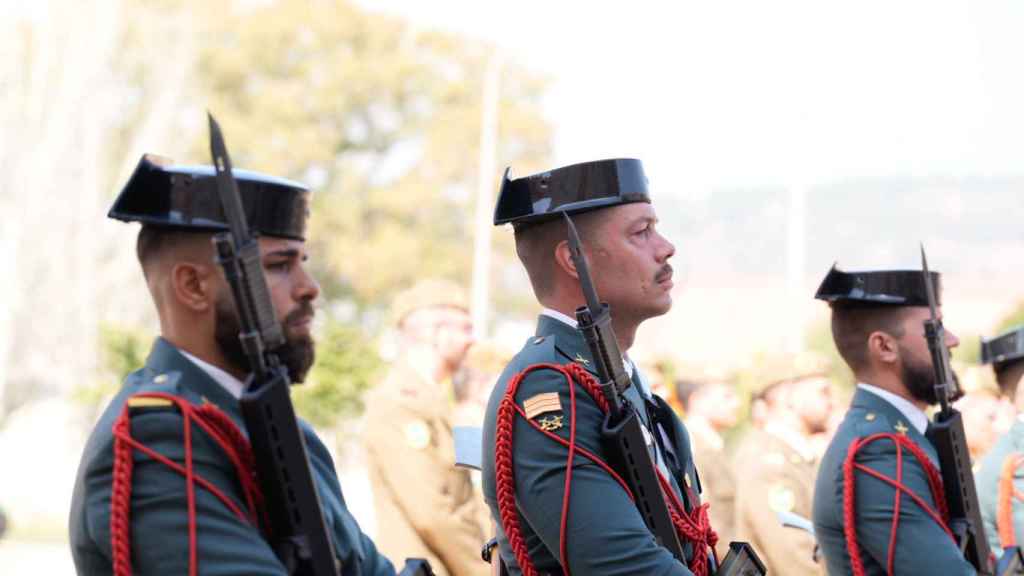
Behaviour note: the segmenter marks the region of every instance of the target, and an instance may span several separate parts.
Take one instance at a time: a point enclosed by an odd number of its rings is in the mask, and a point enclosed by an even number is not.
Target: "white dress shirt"
[[[882,398],[888,402],[904,415],[911,424],[919,433],[924,434],[928,425],[928,417],[922,410],[907,400],[891,392],[869,384],[858,382],[857,387],[876,395]]]
[[[244,389],[244,383],[222,369],[206,362],[183,350],[178,349],[184,356],[195,364],[220,385],[234,398],[239,399]]]

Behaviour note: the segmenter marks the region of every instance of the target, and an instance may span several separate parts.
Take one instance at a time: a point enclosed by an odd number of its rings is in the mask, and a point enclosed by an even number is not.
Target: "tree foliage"
[[[473,199],[476,191],[484,70],[494,49],[480,42],[441,32],[418,30],[398,19],[365,11],[346,2],[282,0],[231,16],[210,34],[212,41],[200,52],[199,67],[210,105],[226,129],[235,164],[291,177],[310,183],[316,192],[311,235],[319,273],[327,298],[352,300],[360,313],[381,309],[395,292],[428,275],[466,282],[471,264]],[[539,109],[544,82],[511,64],[503,68],[499,105],[499,166],[514,164],[523,171],[538,167],[548,155],[550,130]],[[499,244],[499,262],[511,254],[508,241]],[[200,158],[206,149],[205,135],[197,140],[196,153]],[[488,174],[496,192],[499,174]]]

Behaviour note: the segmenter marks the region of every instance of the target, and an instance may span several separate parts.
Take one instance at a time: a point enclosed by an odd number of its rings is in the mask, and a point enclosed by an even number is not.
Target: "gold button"
[[[166,382],[168,378],[169,377],[165,374],[159,374],[154,378],[153,382],[156,384],[162,384]]]
[[[876,416],[875,413],[872,413],[870,412],[866,414],[865,419],[868,421],[872,421],[874,420]]]

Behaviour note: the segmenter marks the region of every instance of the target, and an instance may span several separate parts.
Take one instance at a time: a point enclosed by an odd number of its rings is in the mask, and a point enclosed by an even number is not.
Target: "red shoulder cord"
[[[518,515],[515,499],[515,483],[513,469],[513,436],[516,414],[539,432],[568,448],[559,537],[560,547],[560,561],[566,576],[569,572],[566,534],[574,457],[578,454],[590,460],[611,475],[632,500],[636,500],[622,477],[598,456],[576,444],[576,399],[575,384],[581,385],[602,411],[608,413],[609,407],[595,378],[578,364],[561,365],[546,363],[529,366],[511,380],[499,406],[496,430],[496,493],[502,527],[524,576],[537,576],[538,572],[529,557]],[[566,379],[570,396],[569,441],[543,428],[525,416],[525,412],[515,401],[516,391],[526,376],[536,370],[553,370],[561,373]],[[707,550],[717,543],[717,535],[711,528],[707,513],[709,505],[705,503],[688,513],[668,481],[659,470],[658,475],[663,494],[668,496],[670,515],[680,537],[692,544],[694,552],[688,568],[698,576],[706,576],[708,572]]]
[[[939,471],[920,447],[905,435],[890,433],[878,433],[862,438],[855,439],[851,444],[843,466],[844,480],[843,507],[844,515],[844,533],[854,576],[863,576],[865,572],[856,536],[855,511],[855,470],[860,471],[886,483],[895,488],[893,515],[888,548],[887,573],[893,575],[897,533],[900,515],[901,495],[906,494],[930,517],[941,527],[955,543],[955,538],[948,526],[949,515]],[[859,450],[880,439],[890,439],[897,447],[896,474],[895,480],[854,460]],[[925,471],[932,497],[936,503],[938,511],[934,509],[918,495],[908,488],[902,482],[903,458],[903,448],[907,449],[918,461]]]
[[[1024,455],[1017,453],[1011,453],[1003,460],[998,488],[997,527],[1000,545],[1004,547],[1017,545],[1013,516],[1013,499],[1024,501],[1024,493],[1017,490],[1014,485],[1014,478],[1017,471],[1024,463]]]
[[[255,476],[254,459],[249,442],[230,418],[213,404],[194,405],[179,397],[165,393],[152,392],[133,395],[128,400],[144,398],[165,400],[176,406],[181,412],[183,419],[184,465],[179,464],[139,442],[131,436],[130,417],[131,409],[127,400],[120,415],[113,425],[114,443],[114,463],[112,489],[110,530],[114,572],[116,576],[131,576],[131,547],[130,518],[133,462],[133,451],[137,450],[177,472],[185,477],[188,514],[189,576],[197,575],[196,518],[195,485],[199,485],[220,500],[242,521],[255,526],[266,525],[262,510],[263,496]],[[222,448],[236,470],[242,489],[247,510],[243,511],[235,502],[212,483],[196,473],[193,466],[192,449],[192,422],[197,425]]]

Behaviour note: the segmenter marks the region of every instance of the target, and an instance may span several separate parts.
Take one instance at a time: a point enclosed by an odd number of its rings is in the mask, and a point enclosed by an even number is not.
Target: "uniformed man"
[[[186,574],[196,567],[201,574],[288,575],[255,521],[261,513],[249,506],[251,469],[232,458],[248,449],[238,400],[250,368],[238,337],[240,325],[228,284],[214,258],[211,234],[226,229],[211,166],[176,166],[163,158],[144,156],[109,212],[111,218],[142,223],[135,249],[160,320],[160,333],[144,366],[130,375],[99,420],[85,447],[75,484],[69,522],[72,555],[79,575],[115,574],[115,547],[121,555],[116,574]],[[306,270],[306,228],[310,193],[299,183],[236,169],[235,176],[250,227],[260,233],[259,246],[269,293],[288,342],[278,351],[294,382],[302,382],[315,357],[311,326],[319,286]],[[308,424],[300,421],[325,520],[346,576],[395,574],[391,564],[376,549],[347,510],[329,452]],[[165,394],[165,399],[131,397],[142,392]],[[112,522],[128,522],[126,533],[112,530]],[[139,448],[120,442],[128,433]],[[125,425],[115,440],[114,425]],[[185,474],[194,474],[194,482],[187,482]]]
[[[811,534],[795,530],[781,530],[777,512],[792,512],[808,519],[811,515],[817,460],[811,437],[825,430],[831,410],[831,395],[826,374],[818,372],[809,372],[770,382],[759,390],[755,396],[764,405],[764,418],[762,427],[754,427],[742,440],[732,461],[735,477],[735,533],[738,538],[748,541],[756,548],[769,574],[804,575],[824,574],[824,567],[814,561],[815,542]]]
[[[815,486],[813,512],[814,528],[829,574],[893,574],[902,575],[935,574],[951,575],[976,574],[949,533],[932,516],[944,494],[934,492],[927,479],[940,477],[937,452],[924,435],[929,422],[924,410],[936,403],[934,372],[922,322],[930,317],[924,280],[921,271],[844,272],[832,267],[820,286],[815,297],[830,303],[832,333],[836,348],[859,382],[850,407],[824,455]],[[901,485],[925,505],[927,510],[905,491],[898,500],[892,481]],[[952,348],[960,342],[947,329],[945,346]],[[940,296],[939,273],[931,272],[937,300]],[[878,434],[887,435],[864,445],[865,439]],[[913,451],[920,451],[923,461],[915,457]],[[846,477],[852,478],[852,486],[847,486]]]
[[[709,517],[720,539],[716,548],[721,558],[728,551],[728,543],[735,534],[735,482],[733,465],[727,452],[723,433],[738,423],[740,405],[739,398],[730,382],[722,380],[682,380],[676,381],[676,388],[683,410],[683,419],[690,434],[695,463],[700,471],[704,494],[709,505]]]
[[[366,400],[366,446],[377,520],[380,527],[377,543],[385,554],[392,557],[426,557],[437,573],[455,576],[484,575],[488,568],[480,557],[480,548],[485,538],[480,522],[482,503],[475,497],[468,470],[456,468],[451,420],[453,411],[451,377],[463,360],[472,341],[472,326],[462,289],[457,285],[441,280],[424,280],[395,297],[392,314],[398,334],[397,357],[383,382],[368,393]]]
[[[625,490],[608,471],[580,454],[573,463],[571,481],[567,485],[567,448],[557,438],[572,444],[603,462],[610,458],[601,441],[602,410],[581,387],[571,388],[562,372],[549,369],[532,371],[521,379],[516,377],[528,367],[542,363],[577,366],[593,372],[595,363],[574,319],[575,310],[585,302],[571,256],[562,212],[573,214],[600,298],[610,305],[612,322],[632,383],[624,393],[639,414],[649,446],[675,497],[686,501],[688,514],[699,515],[705,508],[696,509],[700,485],[691,455],[688,432],[663,401],[651,395],[645,378],[627,357],[641,322],[667,312],[671,306],[673,245],[658,231],[658,218],[650,199],[641,162],[629,158],[577,164],[513,180],[505,175],[495,213],[495,225],[513,224],[517,252],[542,309],[535,334],[503,372],[491,396],[484,425],[483,483],[485,496],[497,525],[500,556],[513,575],[523,571],[515,556],[518,550],[543,574],[569,573],[593,575],[624,574],[691,574],[690,570],[657,542]],[[509,444],[502,446],[512,458],[510,474],[496,474],[496,444],[499,406],[511,389],[517,410]],[[519,536],[514,550],[499,510],[499,490],[503,499],[514,498]],[[690,563],[709,553],[705,514],[698,539],[687,544]]]
[[[1001,394],[1013,400],[1018,414],[1017,419],[1007,434],[1001,437],[989,453],[981,460],[979,470],[975,477],[982,517],[990,546],[996,555],[1001,555],[1005,546],[1021,545],[1021,539],[1024,534],[1024,502],[1019,495],[1024,494],[1024,423],[1021,416],[1024,411],[1024,388],[1019,385],[1024,372],[1024,326],[1019,326],[987,341],[983,340],[981,346],[981,361],[985,364],[992,364]]]

